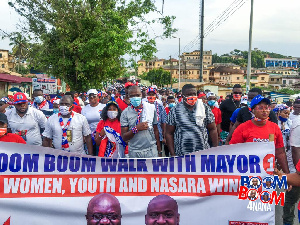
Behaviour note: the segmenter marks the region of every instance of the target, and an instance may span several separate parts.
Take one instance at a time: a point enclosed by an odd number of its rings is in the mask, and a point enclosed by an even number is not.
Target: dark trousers
[[[283,209],[283,214],[282,219],[283,217],[283,223],[286,224],[293,225],[293,223],[295,215],[294,210],[295,212],[295,205],[298,201],[300,197],[300,187],[297,187],[293,186],[292,190],[288,192],[285,193],[285,201]]]

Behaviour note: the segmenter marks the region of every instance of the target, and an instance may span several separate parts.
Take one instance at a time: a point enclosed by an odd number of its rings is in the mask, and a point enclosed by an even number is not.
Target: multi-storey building
[[[0,49],[0,68],[8,70],[13,70],[14,68],[14,58],[11,54],[10,55],[8,50],[6,50]]]
[[[293,58],[266,58],[264,59],[265,63],[265,67],[288,67],[299,68],[299,60],[297,58],[291,57]]]

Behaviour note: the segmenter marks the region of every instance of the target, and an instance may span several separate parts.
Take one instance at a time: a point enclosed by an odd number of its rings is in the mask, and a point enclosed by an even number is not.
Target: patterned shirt
[[[174,135],[174,146],[176,155],[180,156],[186,154],[197,151],[207,149],[210,147],[208,141],[208,134],[206,126],[209,124],[214,122],[215,120],[213,113],[208,105],[204,104],[205,108],[206,117],[203,122],[203,126],[199,127],[196,123],[196,116],[195,118],[196,110],[196,104],[192,111],[190,110],[181,102],[171,109],[170,113],[168,114],[167,123],[168,124],[176,127]]]
[[[157,106],[155,105],[158,104],[159,114],[159,120],[157,126],[159,131],[160,141],[164,140],[163,139],[163,135],[162,124],[165,123],[166,123],[167,117],[166,111],[165,110],[162,104],[157,103],[153,105]]]

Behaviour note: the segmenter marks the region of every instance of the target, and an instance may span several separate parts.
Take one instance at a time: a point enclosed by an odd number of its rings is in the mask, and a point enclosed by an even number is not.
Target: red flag
[[[10,217],[2,224],[5,225],[10,225]]]

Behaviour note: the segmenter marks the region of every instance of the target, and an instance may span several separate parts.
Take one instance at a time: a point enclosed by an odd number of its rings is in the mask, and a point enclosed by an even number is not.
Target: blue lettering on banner
[[[80,168],[80,162],[81,158],[79,157],[72,157],[74,156],[70,157],[70,161],[69,168],[71,172],[78,172]]]
[[[55,171],[55,157],[54,155],[46,154],[45,155],[44,168],[44,172],[51,172]]]
[[[249,157],[248,157],[244,155],[237,155],[239,156],[233,155],[201,155],[201,172],[208,172],[229,173],[233,173],[234,171],[234,166],[236,166],[236,169],[241,173],[246,173],[248,172],[253,173],[261,173],[260,163],[260,159],[259,156],[255,155],[249,155]]]
[[[5,172],[7,170],[8,164],[8,155],[4,153],[1,153],[0,156],[0,172]]]
[[[148,172],[146,163],[146,159],[125,159],[121,158],[119,159],[105,158],[101,158],[101,164],[102,172],[127,172]],[[129,160],[129,164],[128,162]]]
[[[82,160],[82,165],[81,172],[95,172],[96,168],[96,158],[89,158],[83,157]]]
[[[14,154],[12,154],[10,158],[9,167],[10,171],[13,172],[19,172],[21,169],[22,156],[20,154],[16,153]]]
[[[66,156],[59,155],[57,161],[57,169],[59,172],[63,172],[67,171],[68,167],[68,157]]]
[[[260,164],[259,166],[260,160],[260,158],[258,156],[254,155],[250,155],[249,157],[249,161],[250,173],[261,173]]]
[[[39,154],[33,154],[31,157],[31,154],[24,154],[23,168],[23,172],[38,172],[38,168]]]
[[[167,172],[168,170],[168,158],[163,158],[165,159],[152,159],[153,168],[153,172]]]
[[[207,158],[207,155],[201,155],[201,172],[215,172],[215,155],[209,155]]]
[[[187,155],[185,156],[186,172],[196,172],[196,168],[195,155]]]

